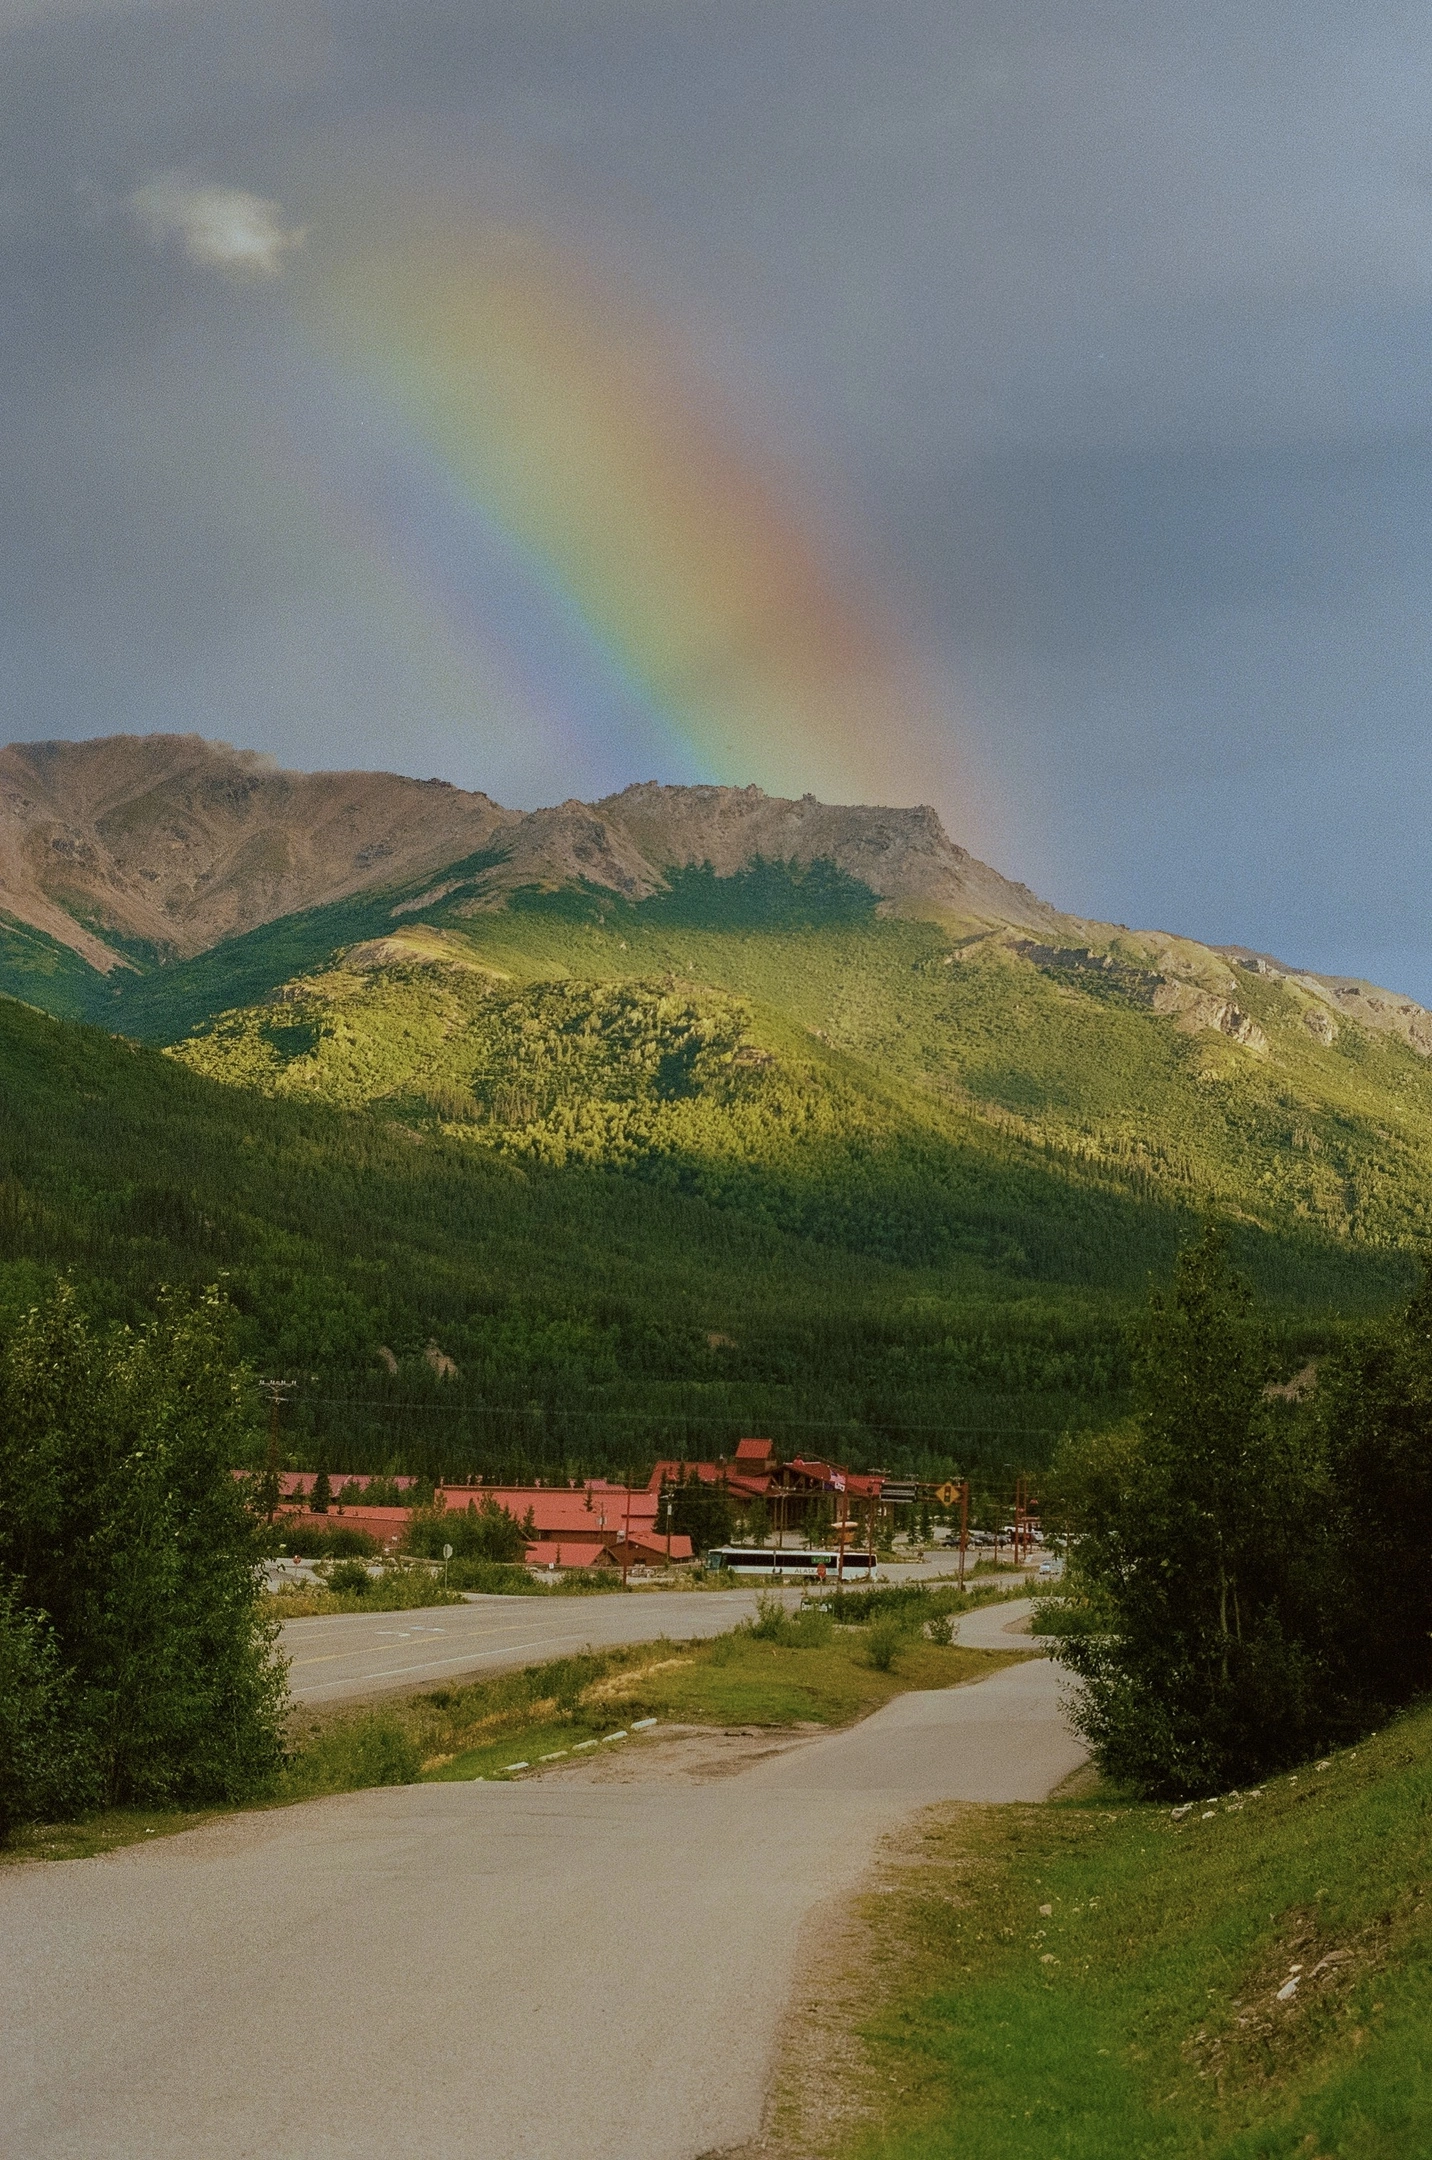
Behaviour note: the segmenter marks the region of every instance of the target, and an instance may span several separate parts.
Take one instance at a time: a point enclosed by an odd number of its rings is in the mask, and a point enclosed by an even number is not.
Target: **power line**
[[[559,1422],[576,1419],[597,1420],[610,1423],[752,1423],[738,1413],[693,1411],[647,1412],[539,1408],[482,1404],[392,1403],[360,1398],[323,1398],[310,1396],[300,1399],[316,1407],[408,1413],[424,1412],[457,1418],[464,1416],[510,1417],[515,1420]],[[913,1424],[900,1419],[890,1421],[902,1432],[1029,1437],[1063,1433],[1068,1425],[1027,1427],[996,1425],[954,1425],[942,1422]],[[884,1428],[867,1420],[800,1419],[777,1414],[766,1421],[800,1429],[843,1433],[855,1428],[878,1433]]]

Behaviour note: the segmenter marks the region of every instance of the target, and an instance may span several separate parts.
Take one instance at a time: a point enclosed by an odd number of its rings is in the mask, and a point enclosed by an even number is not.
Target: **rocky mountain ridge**
[[[530,812],[507,809],[482,793],[381,772],[300,773],[200,736],[147,735],[10,746],[0,751],[0,920],[43,932],[102,976],[192,958],[243,934],[329,904],[369,896],[397,929],[446,902],[460,916],[502,907],[513,891],[588,887],[636,904],[665,890],[673,871],[697,864],[729,878],[755,862],[832,863],[876,894],[882,914],[939,920],[956,942],[952,959],[994,940],[1014,959],[1070,984],[1102,985],[1191,1033],[1215,1030],[1258,1058],[1269,1040],[1239,987],[1251,974],[1279,982],[1317,1043],[1331,1048],[1345,1022],[1395,1037],[1423,1058],[1432,1057],[1432,1015],[1413,1001],[1364,982],[1299,970],[1245,947],[1215,948],[1162,933],[1142,933],[1067,916],[952,842],[935,810],[772,798],[756,787],[633,785],[592,805],[572,800]]]
[[[825,857],[868,885],[890,909],[1055,931],[1064,919],[1026,888],[1005,879],[949,839],[935,811],[772,799],[757,788],[634,786],[593,806],[571,801],[525,814],[438,780],[420,781],[384,773],[298,773],[201,737],[156,735],[10,746],[0,751],[0,911],[71,948],[102,972],[124,963],[126,944],[141,944],[160,957],[186,957],[286,915],[381,887],[402,885],[472,856],[487,856],[479,891],[493,905],[514,887],[588,883],[639,901],[662,888],[667,870],[703,861],[727,876],[759,856],[805,863]],[[406,912],[442,894],[442,883],[403,905]]]

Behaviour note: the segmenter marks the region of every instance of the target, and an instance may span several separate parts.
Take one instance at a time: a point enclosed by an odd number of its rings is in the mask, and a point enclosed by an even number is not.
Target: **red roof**
[[[722,1482],[726,1474],[724,1465],[709,1461],[687,1461],[665,1460],[656,1464],[649,1482],[648,1491],[659,1491],[663,1483],[682,1483],[694,1478],[702,1484],[714,1485]]]
[[[774,1443],[767,1438],[742,1438],[738,1443],[735,1452],[735,1462],[747,1471],[773,1467],[775,1455]]]
[[[604,1534],[615,1536],[629,1523],[633,1532],[653,1527],[659,1502],[654,1492],[633,1488],[629,1497],[625,1488],[595,1481],[590,1487],[447,1488],[441,1496],[448,1512],[495,1503],[523,1524],[530,1508],[536,1533],[543,1538],[594,1538]]]
[[[571,1568],[613,1564],[610,1547],[606,1545],[578,1544],[544,1540],[527,1546],[525,1557],[527,1566],[545,1568]]]
[[[639,1557],[641,1565],[665,1564],[667,1559],[667,1540],[665,1534],[646,1531],[638,1532],[634,1524],[629,1542],[634,1559]],[[684,1534],[673,1533],[670,1539],[670,1558],[673,1564],[689,1561],[694,1556],[690,1537]],[[619,1554],[626,1541],[619,1538],[616,1549]]]
[[[795,1457],[787,1467],[791,1470],[816,1482],[833,1491],[838,1489],[835,1484],[836,1477],[844,1476],[845,1490],[852,1498],[866,1499],[879,1497],[883,1482],[881,1476],[842,1471],[824,1460]]]

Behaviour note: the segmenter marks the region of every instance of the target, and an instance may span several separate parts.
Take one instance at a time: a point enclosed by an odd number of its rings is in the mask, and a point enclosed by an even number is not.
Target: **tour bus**
[[[740,1577],[809,1581],[869,1581],[876,1574],[877,1556],[869,1550],[847,1550],[842,1565],[837,1551],[829,1549],[781,1549],[729,1546],[708,1551],[705,1561],[707,1570],[724,1570]]]

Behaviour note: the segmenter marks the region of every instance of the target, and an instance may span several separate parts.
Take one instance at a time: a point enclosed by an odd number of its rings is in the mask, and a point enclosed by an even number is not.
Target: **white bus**
[[[871,1551],[847,1550],[842,1564],[836,1550],[752,1548],[729,1546],[710,1550],[704,1559],[707,1570],[723,1570],[739,1577],[768,1580],[867,1582],[875,1576],[878,1557]]]

